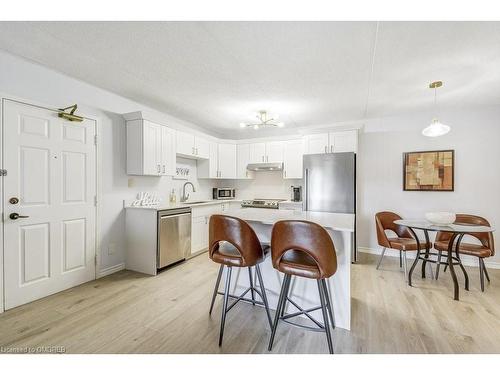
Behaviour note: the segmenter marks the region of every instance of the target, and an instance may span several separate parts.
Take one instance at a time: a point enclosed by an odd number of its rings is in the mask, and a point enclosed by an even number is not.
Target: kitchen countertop
[[[124,207],[127,209],[136,209],[155,210],[157,211],[184,208],[191,207],[205,206],[226,203],[232,203],[230,202],[239,203],[242,201],[234,198],[230,200],[207,200],[200,203],[195,203],[198,201],[190,202],[178,202],[170,204],[170,203],[165,204],[161,204],[157,206],[134,206],[128,205]]]
[[[304,220],[314,222],[330,230],[349,232],[354,232],[354,228],[355,214],[348,214],[324,212],[306,211],[283,210],[254,208],[239,208],[237,209],[230,209],[224,213],[227,215],[237,217],[243,220],[257,222],[268,225],[272,225],[278,221],[283,220]]]

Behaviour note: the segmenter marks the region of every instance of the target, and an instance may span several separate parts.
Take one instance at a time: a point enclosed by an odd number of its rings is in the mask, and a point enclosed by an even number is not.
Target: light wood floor
[[[69,353],[267,353],[269,333],[263,309],[240,303],[228,315],[223,346],[219,348],[217,344],[221,304],[219,300],[211,318],[208,314],[209,303],[218,268],[203,254],[154,277],[123,271],[0,314],[0,347],[64,346]],[[440,275],[439,281],[420,278],[416,273],[414,288],[405,284],[396,258],[385,258],[381,270],[375,270],[376,257],[362,253],[360,263],[352,266],[352,331],[336,329],[334,335],[336,353],[500,353],[500,270],[490,270],[491,283],[482,294],[479,289],[478,269],[468,268],[471,284],[470,292],[463,291],[463,281],[458,270],[462,288],[460,302],[452,301],[452,288],[449,272]],[[327,353],[327,348],[324,334],[281,325],[278,330],[273,353]]]

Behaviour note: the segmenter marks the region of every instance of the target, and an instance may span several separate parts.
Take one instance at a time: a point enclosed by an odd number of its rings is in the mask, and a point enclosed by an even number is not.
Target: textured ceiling
[[[430,109],[433,101],[432,92],[426,87],[430,81],[439,79],[446,83],[439,93],[439,107],[471,107],[500,104],[500,22],[295,22],[0,22],[0,48],[103,88],[232,138],[256,137],[255,130],[238,128],[239,122],[252,120],[255,112],[262,109],[279,114],[287,129],[328,124]],[[258,135],[267,135],[273,132],[261,130]]]

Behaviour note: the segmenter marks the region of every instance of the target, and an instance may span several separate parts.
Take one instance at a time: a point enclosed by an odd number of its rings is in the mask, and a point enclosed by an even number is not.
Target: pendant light
[[[436,137],[441,136],[446,134],[450,131],[451,127],[442,123],[436,118],[432,119],[432,120],[430,125],[423,129],[422,134],[428,137]],[[443,85],[443,81],[438,81],[430,83],[429,88],[434,89],[434,107],[436,111],[437,105],[437,89]]]

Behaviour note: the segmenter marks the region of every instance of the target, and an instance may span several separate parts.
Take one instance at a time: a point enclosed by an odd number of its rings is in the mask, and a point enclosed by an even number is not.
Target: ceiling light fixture
[[[422,130],[422,135],[429,137],[436,137],[441,136],[446,134],[451,130],[450,126],[443,124],[436,118],[431,120],[431,124]],[[438,81],[430,83],[429,88],[434,89],[434,109],[437,110],[437,89],[443,85],[443,81]]]
[[[256,116],[258,122],[247,123],[241,122],[239,127],[244,128],[251,127],[256,130],[267,127],[283,127],[286,125],[282,122],[278,122],[279,115],[268,115],[266,111],[260,111]]]

